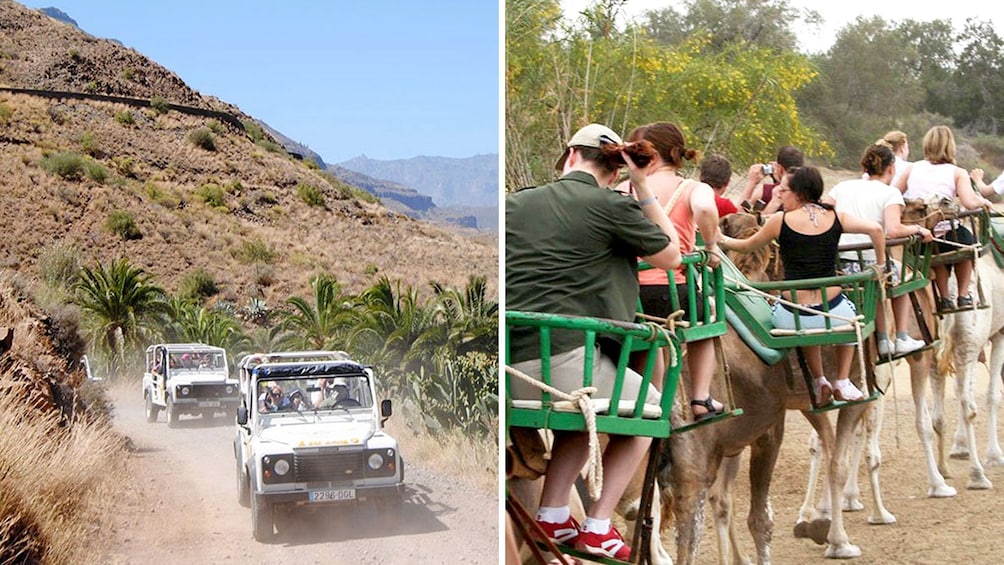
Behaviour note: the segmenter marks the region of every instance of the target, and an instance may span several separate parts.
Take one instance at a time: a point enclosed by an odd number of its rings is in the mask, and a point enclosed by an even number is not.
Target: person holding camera
[[[764,214],[772,214],[782,207],[781,198],[775,193],[778,187],[787,186],[786,181],[787,174],[796,168],[804,166],[804,155],[802,151],[792,146],[783,146],[778,151],[775,161],[764,164],[755,164],[749,168],[746,186],[742,195],[743,203],[742,207],[750,211],[758,211]],[[768,177],[772,182],[764,182]]]
[[[555,167],[563,174],[556,182],[507,194],[505,206],[506,309],[603,318],[634,322],[638,300],[637,259],[640,255],[658,269],[673,270],[681,264],[679,236],[647,184],[645,167],[656,153],[648,142],[625,143],[609,127],[593,123],[577,131],[566,144],[565,151]],[[556,431],[536,517],[537,523],[551,540],[599,556],[627,560],[631,550],[609,519],[651,443],[651,437],[612,435],[603,453],[603,494],[591,506],[581,527],[570,515],[570,492],[589,455],[589,444],[586,432]],[[551,336],[551,386],[569,392],[581,387],[585,359],[592,358],[594,398],[609,398],[617,378],[617,362],[601,350],[587,352],[580,336],[556,329]],[[508,343],[514,368],[537,378],[541,376],[542,355],[540,341],[533,332],[512,330]],[[633,401],[643,394],[648,402],[658,402],[662,395],[650,384],[643,390],[641,375],[629,369],[623,376],[622,401]],[[638,200],[609,189],[626,165]],[[513,399],[540,399],[540,390],[517,378],[510,389]]]

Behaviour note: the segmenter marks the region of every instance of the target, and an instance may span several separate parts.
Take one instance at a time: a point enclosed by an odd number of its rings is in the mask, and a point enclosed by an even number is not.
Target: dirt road
[[[271,564],[442,563],[498,563],[498,495],[469,485],[460,477],[438,475],[405,455],[405,480],[409,494],[397,524],[384,524],[371,508],[292,515],[280,524],[280,535],[266,545],[252,539],[250,510],[238,505],[233,450],[234,423],[221,417],[209,421],[182,416],[179,428],[168,429],[162,413],[157,424],[147,423],[137,386],[108,388],[115,407],[114,428],[131,439],[135,448],[128,465],[128,476],[122,477],[123,495],[111,537],[114,541],[107,562],[111,564],[162,564],[267,563]]]

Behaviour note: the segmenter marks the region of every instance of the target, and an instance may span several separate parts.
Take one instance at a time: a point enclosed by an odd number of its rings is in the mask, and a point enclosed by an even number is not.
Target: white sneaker
[[[881,357],[887,357],[893,355],[894,345],[890,340],[886,339],[878,341],[878,355]]]
[[[916,340],[908,336],[902,339],[898,338],[895,341],[895,353],[898,355],[906,354],[918,350],[927,344],[921,340]]]
[[[839,379],[832,384],[833,390],[833,396],[836,400],[847,401],[856,401],[864,399],[864,394],[848,379]]]

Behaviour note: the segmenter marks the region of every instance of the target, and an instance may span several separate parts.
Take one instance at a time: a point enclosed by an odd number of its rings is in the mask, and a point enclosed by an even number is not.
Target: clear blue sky
[[[97,37],[114,38],[174,72],[192,88],[232,104],[320,154],[327,163],[337,163],[361,154],[376,159],[403,159],[420,155],[460,157],[499,152],[499,1],[492,0],[173,0],[164,3],[141,0],[16,0],[30,8],[56,7],[69,15],[85,31]]]

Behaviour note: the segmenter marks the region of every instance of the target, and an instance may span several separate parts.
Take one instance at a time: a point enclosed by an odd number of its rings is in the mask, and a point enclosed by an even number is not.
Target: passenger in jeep
[[[286,409],[290,404],[290,400],[284,396],[281,386],[275,385],[268,392],[268,393],[262,396],[262,403],[261,412],[266,413],[277,412]]]

